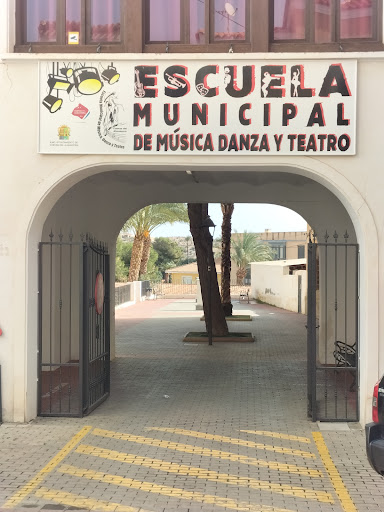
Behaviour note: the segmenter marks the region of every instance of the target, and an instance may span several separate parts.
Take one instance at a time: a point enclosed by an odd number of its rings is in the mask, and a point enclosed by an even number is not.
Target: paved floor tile
[[[258,512],[384,512],[384,480],[373,472],[366,459],[364,433],[358,424],[325,425],[309,422],[306,413],[306,317],[263,305],[234,303],[236,309],[252,314],[252,322],[231,322],[230,331],[250,331],[256,336],[256,343],[188,344],[181,341],[186,332],[203,330],[201,315],[190,301],[156,300],[116,310],[116,358],[111,364],[111,397],[89,416],[81,419],[61,418],[39,418],[27,425],[1,425],[0,430],[0,510],[97,510],[123,512],[213,512],[237,511]],[[323,449],[329,451],[329,461],[321,457]]]

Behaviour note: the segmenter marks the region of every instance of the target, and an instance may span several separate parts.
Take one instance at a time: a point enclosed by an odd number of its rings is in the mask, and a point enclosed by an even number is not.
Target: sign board
[[[113,64],[102,62],[40,62],[40,110],[39,149],[41,153],[64,154],[168,154],[289,155],[353,155],[356,151],[356,60],[332,61],[318,60],[266,61],[242,60],[238,62],[229,57],[227,62],[202,59],[183,62],[182,57],[173,61],[146,61],[142,64],[123,61]]]

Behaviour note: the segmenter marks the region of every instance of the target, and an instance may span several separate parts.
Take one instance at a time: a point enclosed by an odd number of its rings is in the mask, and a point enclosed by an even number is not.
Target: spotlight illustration
[[[101,81],[98,70],[94,67],[83,67],[75,70],[74,69],[73,78],[76,88],[78,92],[84,95],[91,95],[96,94],[100,91],[104,84]]]
[[[113,65],[109,65],[107,69],[102,72],[102,78],[106,81],[111,85],[112,85],[118,81],[120,77],[120,75],[117,71],[115,67]]]
[[[59,70],[59,63],[52,63],[52,73],[48,74],[47,84],[49,91],[47,95],[41,103],[47,108],[50,113],[54,113],[58,111],[61,107],[63,103],[63,99],[59,98],[59,92],[64,91],[68,93],[68,95],[75,85],[69,80],[73,72],[72,68],[66,66]],[[56,96],[51,92],[56,90]]]
[[[63,101],[61,98],[54,96],[49,94],[49,95],[45,97],[42,103],[51,113],[55,113],[56,112],[61,108]]]
[[[69,82],[67,78],[55,75],[49,75],[48,78],[48,85],[50,88],[50,90],[61,90],[66,91],[69,93],[73,87],[73,84]]]
[[[105,82],[113,85],[121,78],[112,61],[108,68],[101,71],[101,78],[99,71],[96,67],[78,63],[72,66],[70,64],[62,63],[60,68],[58,62],[52,64],[52,69],[50,73],[48,71],[47,86],[47,95],[42,102],[45,107],[52,113],[57,112],[61,107],[64,101],[59,96],[60,91],[64,91],[69,94],[74,87],[79,94],[83,95],[93,95],[98,93],[103,87]],[[56,90],[56,95],[51,93]]]
[[[65,67],[60,69],[60,73],[64,76],[68,78],[71,78],[73,74],[73,68],[69,67]]]

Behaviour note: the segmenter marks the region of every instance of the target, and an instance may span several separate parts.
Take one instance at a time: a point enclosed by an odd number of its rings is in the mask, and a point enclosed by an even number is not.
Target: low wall
[[[148,281],[134,281],[136,282],[120,283],[115,283],[115,307],[122,304],[129,302],[139,302],[145,300],[146,292],[150,285]]]
[[[289,274],[289,262],[260,262],[258,263],[251,263],[251,296],[256,299],[283,309],[295,312],[307,313],[307,270],[294,270],[292,275]]]
[[[132,283],[116,283],[115,286],[115,306],[131,301],[132,293]]]

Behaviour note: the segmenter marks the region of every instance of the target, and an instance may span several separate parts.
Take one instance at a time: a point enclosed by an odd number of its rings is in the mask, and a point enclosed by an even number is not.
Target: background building
[[[96,367],[83,344],[92,345],[97,331],[99,386],[96,396],[89,379],[81,390],[72,383],[64,388],[78,394],[67,414],[89,413],[109,392],[106,367],[114,353],[114,306],[113,302],[114,246],[125,220],[145,205],[160,202],[264,202],[290,207],[304,217],[317,235],[309,252],[308,331],[313,348],[331,347],[338,338],[359,344],[355,413],[363,424],[370,417],[371,389],[384,369],[383,324],[379,313],[384,293],[384,267],[379,255],[383,253],[382,142],[384,99],[380,89],[384,79],[383,11],[381,0],[326,1],[234,0],[230,3],[218,0],[97,0],[44,2],[37,0],[3,0],[0,9],[0,136],[2,152],[0,203],[0,311],[3,420],[27,421],[47,411],[46,393],[60,385],[56,379],[70,366],[72,375],[91,375]],[[311,359],[312,388],[322,391],[322,376],[333,363],[331,350],[320,350],[319,370]],[[104,350],[110,339],[111,352]]]

